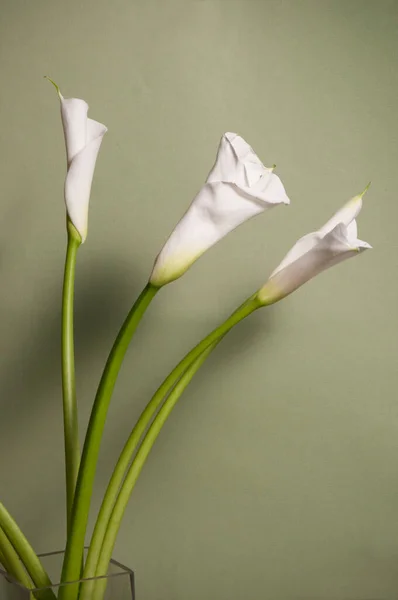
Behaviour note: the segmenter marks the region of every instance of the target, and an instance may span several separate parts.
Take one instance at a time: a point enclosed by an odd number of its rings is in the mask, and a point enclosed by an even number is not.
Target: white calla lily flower
[[[150,280],[153,286],[160,287],[178,278],[209,248],[242,223],[267,209],[277,205],[290,203],[281,180],[273,172],[274,167],[267,169],[244,139],[234,133],[225,133],[222,138],[219,147],[216,161],[205,183],[178,224],[173,231],[156,259]]]
[[[67,158],[67,173],[65,183],[65,199],[66,207],[69,218],[81,237],[83,243],[87,236],[89,202],[93,176],[97,158],[103,137],[107,130],[106,126],[87,117],[89,105],[83,100],[75,98],[64,99],[59,88],[52,80],[48,78],[55,87],[61,102],[61,115],[65,139]]]
[[[271,304],[285,297],[309,280],[328,268],[360,253],[371,247],[368,243],[357,239],[357,229],[356,218],[362,207],[362,198],[369,186],[363,192],[349,201],[322,227],[318,231],[307,235],[298,240],[279,265],[273,272],[267,282],[258,292],[258,298],[262,304]]]

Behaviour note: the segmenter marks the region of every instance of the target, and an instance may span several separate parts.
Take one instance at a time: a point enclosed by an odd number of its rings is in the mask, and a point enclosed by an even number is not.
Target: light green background
[[[2,0],[0,34],[1,335],[0,456],[1,498],[14,513],[39,552],[59,548],[64,544],[64,491],[59,346],[61,280],[65,247],[63,189],[65,157],[57,97],[42,75],[53,76],[66,96],[83,97],[90,105],[90,115],[110,128],[100,152],[92,193],[88,240],[79,253],[76,305],[77,379],[83,429],[106,355],[121,322],[148,275],[155,255],[207,175],[222,132],[235,130],[249,141],[266,165],[275,162],[293,203],[247,223],[206,254],[182,279],[160,292],[141,326],[121,374],[107,424],[95,491],[96,508],[118,453],[137,415],[170,368],[197,342],[261,284],[296,239],[321,225],[341,204],[373,180],[359,222],[360,235],[375,249],[320,276],[274,308],[258,312],[228,337],[193,381],[155,446],[126,514],[114,556],[136,569],[138,600],[259,600],[303,600],[392,599],[398,597],[398,487],[397,318],[398,294],[397,189],[398,5],[397,1],[249,0]]]

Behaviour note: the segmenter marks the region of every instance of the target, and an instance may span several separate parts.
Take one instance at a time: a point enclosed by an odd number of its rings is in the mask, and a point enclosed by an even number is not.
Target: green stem
[[[7,567],[6,562],[6,558],[4,554],[1,549],[1,541],[0,544],[0,564],[6,569],[4,570],[8,570]]]
[[[97,577],[101,574],[106,574],[122,519],[129,500],[140,473],[151,450],[161,430],[174,407],[185,389],[197,371],[223,337],[221,337],[205,349],[184,373],[164,403],[148,431],[127,474],[114,506],[104,539],[97,567]],[[106,578],[96,580],[94,594],[89,599],[102,600],[107,583]]]
[[[74,347],[74,286],[77,251],[81,243],[81,239],[77,231],[68,219],[67,225],[68,237],[64,276],[62,304],[62,338],[61,342],[62,352],[62,380],[65,454],[66,486],[67,530],[69,533],[71,515],[80,459],[78,428],[78,417],[75,382]]]
[[[219,339],[241,320],[250,314],[259,306],[255,296],[252,296],[235,311],[224,323],[213,331],[188,353],[180,362],[164,381],[158,389],[142,413],[130,435],[123,449],[113,473],[104,497],[96,523],[86,561],[83,578],[95,577],[97,570],[97,565],[107,527],[115,502],[118,493],[128,467],[141,438],[159,407],[169,392],[191,364],[210,344]],[[89,600],[84,591],[89,585],[83,584],[81,592],[80,600]]]
[[[7,572],[17,581],[28,589],[32,589],[32,582],[23,565],[18,555],[2,528],[0,528],[0,545],[1,549],[0,554],[0,560]]]
[[[72,513],[71,526],[67,542],[62,573],[62,583],[76,581],[80,578],[80,573],[83,557],[85,536],[92,492],[101,440],[109,405],[118,374],[130,342],[137,327],[147,308],[157,292],[157,288],[148,283],[138,298],[127,317],[116,339],[107,361],[98,389],[91,414],[84,445],[78,476]],[[74,600],[78,597],[79,584],[69,584],[61,587],[58,600]]]
[[[8,539],[25,567],[36,588],[48,588],[36,592],[35,596],[41,600],[57,600],[52,590],[48,589],[52,584],[37,555],[25,537],[15,521],[8,512],[2,503],[0,503],[0,528]],[[15,561],[13,561],[13,568],[16,567]],[[6,546],[2,546],[3,552]],[[6,556],[10,560],[10,556]]]

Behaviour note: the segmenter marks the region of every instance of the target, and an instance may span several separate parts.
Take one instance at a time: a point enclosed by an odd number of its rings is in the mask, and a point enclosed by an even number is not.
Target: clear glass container
[[[53,584],[50,588],[34,589],[30,590],[23,586],[9,575],[0,567],[0,600],[36,600],[48,597],[49,589],[53,592],[56,598],[58,597],[60,586],[59,582],[64,553],[63,551],[59,551],[45,554],[39,554],[40,559]],[[132,570],[112,559],[106,577],[107,582],[105,595],[103,600],[135,600],[134,573]],[[94,580],[102,579],[104,578],[94,578]],[[66,583],[64,585],[70,585]]]

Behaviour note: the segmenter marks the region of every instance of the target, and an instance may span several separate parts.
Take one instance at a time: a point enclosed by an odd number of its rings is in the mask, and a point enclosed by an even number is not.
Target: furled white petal
[[[65,182],[65,200],[69,217],[82,238],[83,243],[87,235],[88,211],[90,195],[93,176],[98,153],[102,142],[103,136],[107,130],[105,126],[95,121],[89,120],[90,140],[81,151],[74,155],[69,166]]]
[[[99,138],[103,137],[107,130],[107,128],[101,123],[92,119],[88,118],[87,121],[87,144]]]
[[[280,271],[284,269],[289,265],[293,263],[306,254],[316,246],[323,237],[317,232],[313,232],[299,239],[289,252],[287,254],[279,265],[272,273],[270,277],[272,278],[275,275]]]
[[[373,247],[366,242],[358,239],[357,236],[357,223],[355,219],[346,227],[347,237],[348,243],[353,247],[358,249],[359,252],[365,249],[370,249]]]
[[[70,164],[74,156],[83,149],[86,144],[87,136],[87,119],[88,105],[84,100],[73,98],[68,99],[61,99],[61,115],[64,132],[67,156],[68,164]]]
[[[253,200],[240,192],[239,188],[229,183],[218,182],[205,184],[181,220],[176,227],[157,258],[151,278],[151,282],[157,285],[162,285],[175,279],[182,275],[196,259],[228,233],[245,221],[263,211],[264,207],[261,203]]]
[[[357,226],[355,218],[362,206],[362,194],[349,202],[324,226],[318,231],[307,235],[300,239],[293,247],[274,271],[267,282],[259,291],[258,298],[264,304],[273,303],[291,293],[306,282],[326,269],[346,259],[356,255],[371,247],[367,242],[357,239]]]
[[[84,100],[73,98],[65,99],[56,83],[48,77],[46,77],[56,88],[61,104],[61,114],[67,154],[67,173],[65,183],[65,200],[68,216],[84,242],[87,234],[88,209],[92,182],[96,161],[103,137],[107,130],[104,125],[87,117],[88,105]]]
[[[290,200],[286,193],[285,189],[279,177],[272,172],[272,169],[267,169],[257,183],[251,187],[239,186],[240,190],[249,196],[259,201],[265,202],[269,204],[283,204],[290,205]]]
[[[358,233],[357,232],[357,224],[356,219],[353,219],[347,226],[347,232],[349,239],[354,240],[358,239],[357,238]]]
[[[358,254],[357,248],[353,248],[347,243],[345,227],[343,224],[338,224],[334,229],[323,237],[316,238],[314,234],[310,234],[306,239],[302,238],[303,246],[307,241],[309,244],[309,250],[301,253],[302,247],[299,251],[295,260],[283,260],[287,263],[281,268],[282,263],[275,271],[268,281],[259,293],[259,299],[268,301],[270,292],[274,297],[274,301],[278,300],[288,295],[305,283],[326,269],[352,256]],[[294,253],[295,247],[290,251]]]
[[[283,203],[288,204],[289,200],[280,179],[269,169],[263,166],[251,148],[241,137],[228,132],[222,137],[215,164],[208,177],[207,181],[195,198],[185,214],[175,228],[156,259],[150,280],[152,284],[160,287],[180,277],[197,258],[231,231],[247,220],[273,206]],[[262,173],[257,170],[260,164]]]
[[[357,242],[356,247],[359,252],[361,252],[367,249],[371,249],[373,248],[368,242],[361,240],[358,239]]]
[[[253,150],[245,140],[235,133],[228,132],[223,135],[221,139],[215,163],[207,178],[207,182],[223,181],[250,186],[254,185],[260,178],[265,168]]]
[[[363,202],[363,197],[369,188],[370,186],[370,182],[361,193],[350,199],[328,222],[318,231],[323,235],[327,233],[333,229],[338,223],[342,223],[348,226],[358,215],[362,208]]]

